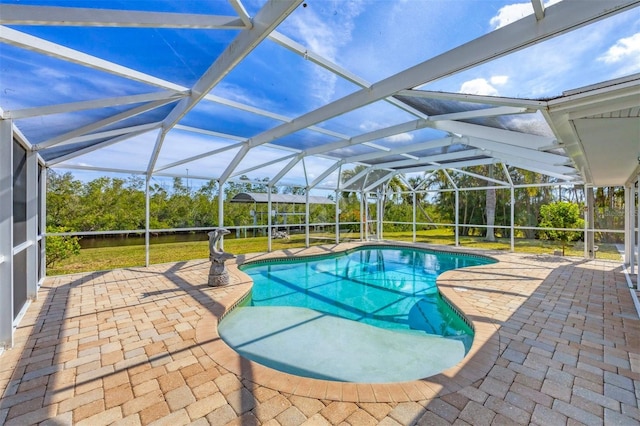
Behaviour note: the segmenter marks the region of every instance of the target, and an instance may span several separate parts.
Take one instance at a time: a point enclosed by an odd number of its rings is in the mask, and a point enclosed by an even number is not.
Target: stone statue
[[[229,284],[229,276],[225,266],[225,261],[236,257],[232,254],[228,253],[219,248],[219,241],[223,235],[227,235],[231,232],[224,228],[216,228],[216,229],[208,233],[209,239],[209,259],[211,263],[208,280],[208,286],[223,286]]]

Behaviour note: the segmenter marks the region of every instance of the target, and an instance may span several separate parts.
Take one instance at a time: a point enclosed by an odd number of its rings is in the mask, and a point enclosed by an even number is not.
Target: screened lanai
[[[344,222],[352,224],[362,239],[384,239],[384,203],[400,196],[391,183],[399,178],[415,199],[431,176],[441,175],[456,204],[464,190],[450,178],[455,174],[480,178],[484,186],[471,189],[498,188],[510,197],[525,184],[514,180],[516,174],[531,173],[545,177],[545,184],[580,188],[586,194],[595,187],[624,187],[624,198],[623,259],[633,270],[638,222],[636,197],[640,158],[640,35],[637,0],[565,1],[404,2],[244,1],[0,1],[0,278],[0,343],[10,348],[13,329],[46,276],[46,172],[68,172],[83,182],[102,176],[139,177],[145,189],[145,222],[140,231],[148,241],[154,229],[150,220],[150,188],[180,178],[195,186],[214,181],[217,192],[217,226],[225,226],[224,189],[237,182],[262,184],[267,194],[282,186],[299,188],[306,197],[330,197],[336,203],[331,218],[327,212],[323,224],[334,226],[337,241]],[[592,200],[585,194],[584,256],[594,257]],[[355,218],[341,220],[340,200],[353,192],[362,204]],[[500,226],[511,231],[510,249],[514,247],[514,202]],[[461,221],[456,212],[451,224],[457,244]],[[414,203],[411,225],[415,240],[417,209]]]

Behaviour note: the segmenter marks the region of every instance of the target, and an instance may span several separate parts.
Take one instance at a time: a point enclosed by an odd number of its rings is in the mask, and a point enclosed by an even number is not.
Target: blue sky
[[[369,82],[374,83],[480,36],[531,12],[530,3],[486,0],[352,1],[309,0],[306,7],[298,7],[277,30],[281,33]],[[478,67],[425,85],[423,89],[528,98],[546,98],[560,95],[563,91],[614,78],[640,72],[640,14],[633,10]],[[15,29],[187,87],[192,85],[237,34],[237,30],[199,30],[51,27],[23,26]],[[293,118],[356,91],[359,87],[338,77],[272,41],[264,41],[211,92],[215,95]],[[157,91],[161,89],[0,43],[0,59],[2,66],[0,107],[7,110]],[[182,124],[248,138],[278,125],[279,121],[244,112],[220,104],[204,102],[188,114]],[[224,1],[120,1],[2,1],[2,3],[34,4],[235,15],[232,7]],[[383,102],[376,103],[318,125],[349,136],[408,121],[414,117]],[[97,165],[145,170],[156,133],[149,133],[72,160],[72,164]],[[97,112],[87,111],[22,120],[16,123],[33,143],[42,142],[96,117]],[[167,138],[160,156],[159,166],[237,141],[209,139],[197,134],[176,131]],[[217,176],[236,151],[228,151],[213,161],[202,160],[176,168],[176,174],[189,167],[191,175]],[[237,170],[286,156],[288,152],[265,148],[248,154]],[[325,135],[303,134],[287,138],[286,145],[297,143],[310,146],[333,139]],[[304,164],[312,179],[327,167],[327,160],[309,160]],[[274,174],[285,165],[285,161],[251,174],[257,178]],[[297,165],[282,182],[302,182],[302,165]],[[250,14],[256,14],[264,1],[248,1],[243,3]],[[93,178],[92,173],[78,173],[85,178]],[[416,136],[406,134],[405,142]]]

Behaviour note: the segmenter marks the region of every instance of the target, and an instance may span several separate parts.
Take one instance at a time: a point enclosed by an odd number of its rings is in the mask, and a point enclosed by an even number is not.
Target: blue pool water
[[[227,316],[220,324],[220,335],[242,355],[277,369],[305,376],[348,381],[394,381],[420,378],[434,370],[424,366],[426,355],[439,348],[451,362],[457,363],[469,349],[473,338],[472,330],[439,295],[435,282],[438,275],[448,270],[494,262],[487,258],[394,247],[368,247],[322,257],[289,259],[249,265],[242,268],[254,281],[251,297]],[[412,370],[392,375],[389,379],[378,380],[382,371],[401,368]],[[333,355],[343,359],[353,345],[354,360],[342,360],[337,364]],[[441,371],[450,365],[440,358],[433,367]],[[371,365],[360,366],[364,352],[371,358]],[[385,357],[398,360],[404,365],[395,367]],[[344,364],[344,372],[338,371],[338,364]],[[309,345],[316,349],[311,351],[301,348]],[[309,360],[310,352],[319,359]],[[354,376],[353,370],[366,370]],[[421,365],[417,372],[410,365]],[[403,359],[410,355],[420,359]]]

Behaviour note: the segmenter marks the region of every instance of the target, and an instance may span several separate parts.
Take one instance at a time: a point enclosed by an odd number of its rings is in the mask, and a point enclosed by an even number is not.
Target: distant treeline
[[[411,229],[414,195],[410,190],[416,187],[416,221],[422,223],[455,223],[455,187],[459,188],[458,213],[459,223],[467,225],[460,228],[461,235],[508,237],[511,211],[511,192],[509,186],[502,186],[494,182],[509,182],[502,167],[490,165],[469,168],[467,174],[449,170],[448,175],[439,171],[426,176],[416,175],[403,179],[396,176],[375,194],[383,198],[385,222],[406,222],[398,225],[386,224],[385,229],[398,231]],[[101,177],[85,183],[77,179],[70,173],[58,173],[49,169],[47,181],[47,226],[76,232],[88,231],[138,230],[145,228],[145,180],[137,175],[124,178]],[[156,183],[150,185],[150,229],[162,229],[218,226],[218,183],[212,180],[194,190],[180,178],[174,178],[170,188]],[[567,201],[583,207],[585,196],[583,185],[566,185],[562,186],[535,186],[515,189],[515,225],[533,228],[539,224],[541,206],[558,201]],[[240,181],[224,184],[224,227],[265,225],[267,221],[266,205],[259,205],[227,202],[239,192],[268,192],[268,178],[263,183],[244,182]],[[598,188],[595,192],[597,228],[622,229],[623,216],[614,213],[622,209],[624,194],[622,188]],[[354,192],[340,193],[340,219],[342,223],[360,221],[360,197]],[[271,223],[292,225],[304,223],[304,205],[278,205],[278,214]],[[511,181],[516,185],[541,185],[553,183],[551,178],[531,172],[509,168]],[[310,223],[331,223],[335,221],[335,207],[330,205],[310,205]],[[292,194],[304,194],[304,188],[281,186],[271,190]],[[362,165],[342,172],[342,181],[346,182],[362,170]],[[370,197],[366,214],[367,219],[375,219],[375,197]],[[536,238],[536,230],[522,230],[523,237]],[[491,176],[490,180],[484,180],[478,175]]]

